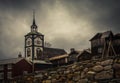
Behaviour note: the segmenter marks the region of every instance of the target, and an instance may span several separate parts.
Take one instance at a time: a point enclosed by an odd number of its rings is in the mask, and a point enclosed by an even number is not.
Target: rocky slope
[[[41,72],[35,76],[36,80],[35,81],[39,83],[120,83],[120,64],[119,60],[107,59],[103,59],[105,60],[89,60],[80,62],[76,62],[72,64],[65,66],[63,66],[51,69]]]

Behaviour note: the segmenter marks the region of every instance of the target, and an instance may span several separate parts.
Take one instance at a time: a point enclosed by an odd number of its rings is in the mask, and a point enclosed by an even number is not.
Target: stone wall
[[[107,59],[103,60],[89,60],[80,62],[76,62],[72,64],[65,66],[63,66],[47,70],[36,75],[35,78],[36,78],[35,82],[42,83],[119,83],[120,81],[120,64],[119,60],[117,61],[112,60],[114,59]]]

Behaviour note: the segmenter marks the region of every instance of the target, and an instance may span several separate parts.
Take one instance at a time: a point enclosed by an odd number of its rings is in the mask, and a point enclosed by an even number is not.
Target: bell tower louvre
[[[29,59],[30,60],[39,60],[43,59],[44,44],[44,35],[39,32],[38,31],[38,26],[36,25],[35,18],[35,13],[33,10],[33,22],[31,26],[31,31],[27,34],[25,36],[25,58]]]

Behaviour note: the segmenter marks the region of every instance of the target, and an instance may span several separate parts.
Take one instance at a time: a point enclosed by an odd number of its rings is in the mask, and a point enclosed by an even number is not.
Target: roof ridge
[[[54,49],[58,49],[65,50],[61,48],[56,48],[44,47],[47,48]]]

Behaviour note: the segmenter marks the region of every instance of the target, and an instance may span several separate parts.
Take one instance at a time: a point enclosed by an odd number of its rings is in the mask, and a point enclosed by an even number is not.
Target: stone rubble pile
[[[105,60],[100,60],[102,61],[98,60],[94,61],[90,60],[80,62],[76,62],[72,64],[65,66],[63,66],[55,68],[42,72],[35,76],[39,78],[37,80],[36,78],[36,83],[38,82],[39,83],[103,83],[103,82],[99,82],[105,80],[111,80],[116,77],[120,79],[120,63],[113,63],[113,59],[109,59]],[[110,83],[114,83],[115,82],[110,82]],[[105,83],[107,83],[109,82],[104,82]]]

